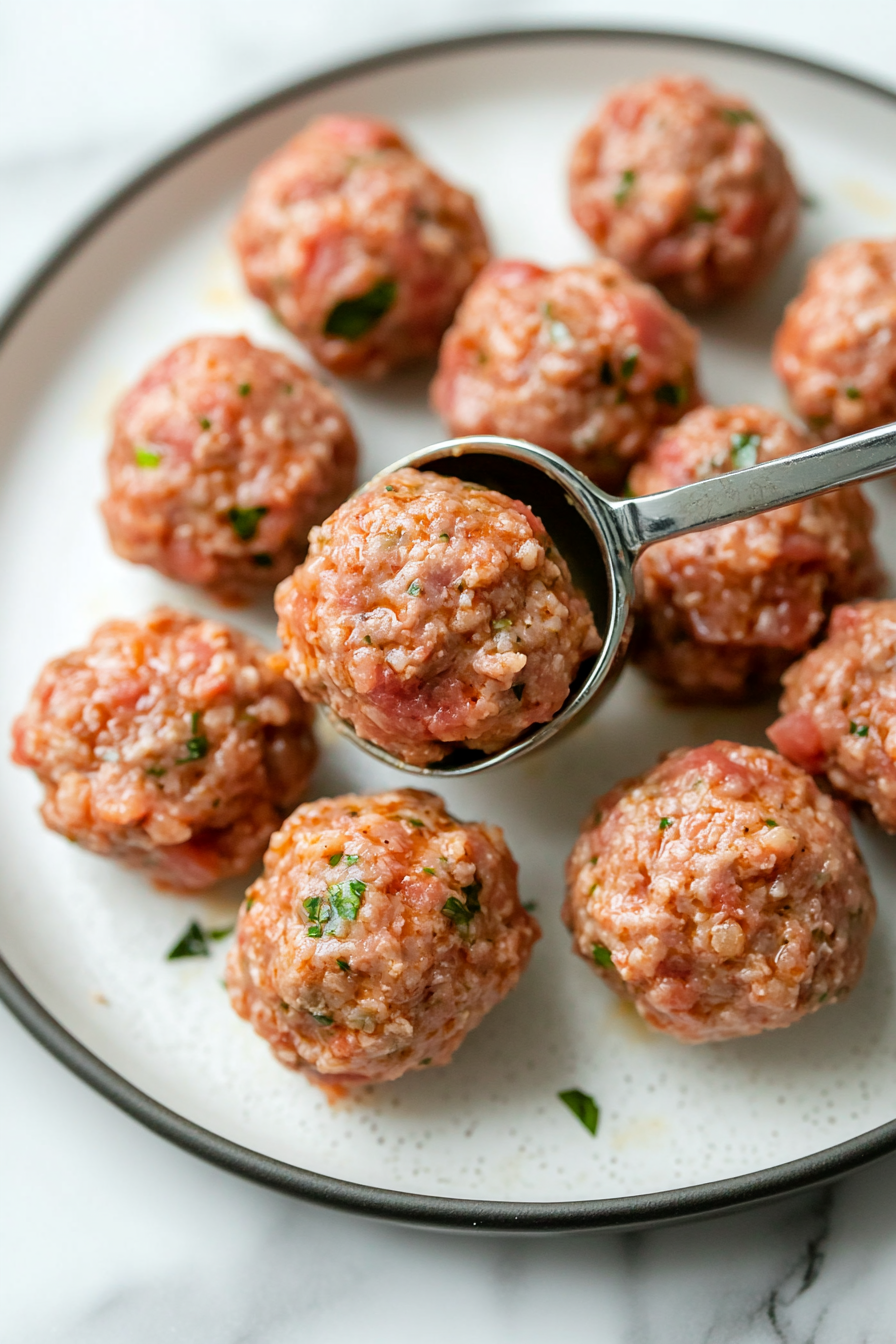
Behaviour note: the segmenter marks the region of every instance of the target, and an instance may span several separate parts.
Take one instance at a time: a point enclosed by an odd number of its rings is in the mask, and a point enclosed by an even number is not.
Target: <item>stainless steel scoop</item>
[[[588,597],[603,642],[599,653],[582,666],[563,707],[548,723],[533,726],[520,738],[493,755],[460,747],[438,763],[412,767],[384,749],[358,737],[351,725],[325,710],[333,726],[369,754],[400,769],[432,777],[470,775],[531,753],[592,709],[611,688],[623,666],[632,629],[633,569],[638,557],[650,544],[686,533],[711,528],[821,494],[838,486],[870,479],[896,469],[896,424],[891,424],[799,453],[652,495],[625,499],[608,496],[559,456],[525,442],[489,436],[450,440],[408,455],[377,476],[410,467],[458,477],[493,488],[528,504],[541,519],[570,568],[574,582]]]

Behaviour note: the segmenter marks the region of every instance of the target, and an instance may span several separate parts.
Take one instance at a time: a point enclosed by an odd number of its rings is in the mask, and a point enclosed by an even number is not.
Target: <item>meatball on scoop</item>
[[[636,281],[616,262],[606,260],[550,271],[523,261],[493,261],[471,287],[442,343],[438,372],[431,391],[433,406],[455,436],[491,434],[529,441],[561,456],[608,491],[620,488],[632,462],[643,455],[655,430],[676,421],[701,400],[695,380],[699,334],[651,288]]]
[[[578,224],[603,252],[624,264],[637,276],[658,286],[675,304],[702,305],[747,290],[771,270],[789,246],[798,226],[800,198],[783,154],[753,108],[742,99],[722,93],[697,78],[667,76],[629,86],[614,92],[575,146],[570,169],[571,210]]]
[[[256,170],[233,229],[233,241],[250,292],[267,304],[323,366],[342,376],[375,378],[408,361],[434,353],[462,295],[488,256],[488,243],[472,197],[447,182],[421,161],[390,124],[366,117],[324,116],[315,120]]]
[[[647,672],[679,698],[745,699],[774,685],[784,668],[811,645],[835,602],[876,591],[880,578],[871,537],[873,512],[858,487],[853,486],[740,521],[658,543],[646,551],[636,567],[637,656]],[[744,405],[721,409],[701,407],[657,439],[648,458],[634,468],[629,482],[634,495],[646,495],[804,450],[810,443],[779,415],[756,406]]]
[[[533,724],[548,722],[563,705],[580,662],[600,647],[591,612],[538,518],[525,505],[489,489],[433,473],[405,469],[376,479],[312,533],[309,557],[277,590],[275,601],[290,677],[306,698],[325,703],[360,736],[414,766],[439,761],[460,745],[492,753],[512,742]]]
[[[859,980],[877,908],[841,805],[822,793],[807,774],[769,750],[720,741],[704,747],[678,750],[641,777],[622,784],[598,801],[568,861],[564,919],[573,934],[574,948],[617,993],[631,1000],[646,1022],[686,1043],[718,1041],[787,1026],[824,1004],[843,998]]]
[[[209,589],[225,600],[238,601],[275,586],[304,556],[310,527],[321,521],[351,492],[358,453],[351,427],[333,394],[283,354],[255,347],[243,337],[205,336],[181,344],[154,365],[117,405],[108,460],[109,494],[101,506],[113,548],[123,559],[152,566],[170,578]]]
[[[813,774],[825,773],[834,789],[846,798],[868,807],[884,830],[896,834],[896,601],[888,600],[837,607],[832,615],[827,638],[785,673],[780,717],[768,730],[768,736],[784,755]]]
[[[287,680],[271,671],[266,650],[254,640],[222,624],[162,608],[141,621],[113,620],[99,626],[87,647],[50,662],[42,672],[26,708],[13,724],[13,761],[33,769],[46,790],[41,812],[47,826],[87,849],[148,873],[159,887],[185,891],[202,890],[222,878],[244,873],[260,858],[274,829],[301,797],[316,758],[310,711]]]
[[[517,891],[517,868],[499,828],[454,820],[439,797],[413,789],[367,796],[351,795],[301,805],[272,838],[262,877],[249,889],[228,963],[227,982],[233,1006],[270,1045],[278,1060],[289,1067],[307,1069],[312,1080],[338,1085],[388,1081],[416,1068],[447,1064],[467,1034],[515,986],[541,933],[537,922],[522,908]]]
[[[883,425],[896,419],[896,240],[846,240],[828,248],[810,264],[803,290],[788,306],[774,342],[773,369],[785,385],[793,409],[826,441]]]

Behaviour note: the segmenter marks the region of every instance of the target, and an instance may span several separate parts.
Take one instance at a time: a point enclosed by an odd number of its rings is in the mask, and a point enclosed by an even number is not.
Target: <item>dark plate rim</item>
[[[775,1199],[834,1179],[896,1150],[896,1119],[835,1146],[775,1167],[722,1180],[649,1194],[582,1201],[483,1201],[393,1191],[326,1176],[259,1154],[191,1122],[144,1093],[93,1054],[38,1002],[6,962],[0,957],[0,998],[28,1031],[73,1073],[146,1127],[189,1152],[228,1171],[277,1190],[322,1205],[404,1223],[459,1230],[546,1232],[645,1227],[720,1213]],[[577,40],[666,42],[747,56],[807,71],[896,104],[896,92],[869,80],[799,55],[700,33],[600,25],[488,29],[395,48],[329,68],[243,106],[161,155],[108,197],[62,240],[13,298],[0,317],[0,348],[53,279],[106,222],[150,185],[229,132],[296,99],[348,78],[432,57],[502,44]]]

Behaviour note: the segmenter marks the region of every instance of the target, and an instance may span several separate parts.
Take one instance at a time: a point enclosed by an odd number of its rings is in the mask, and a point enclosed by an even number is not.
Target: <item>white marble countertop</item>
[[[330,1342],[343,1329],[373,1344],[409,1341],[532,1344],[552,1336],[611,1344],[775,1344],[875,1344],[896,1340],[896,1158],[881,1163],[829,1189],[703,1224],[646,1233],[539,1238],[475,1237],[408,1230],[304,1205],[206,1166],[141,1128],[75,1079],[2,1011],[3,1104],[0,1108],[0,1336],[5,1344],[273,1344]],[[801,52],[893,85],[896,81],[896,13],[890,0],[757,0],[734,11],[703,0],[567,0],[562,9],[546,0],[317,0],[58,0],[0,1],[0,303],[88,207],[148,158],[226,110],[317,67],[382,47],[469,28],[586,21],[705,31]]]

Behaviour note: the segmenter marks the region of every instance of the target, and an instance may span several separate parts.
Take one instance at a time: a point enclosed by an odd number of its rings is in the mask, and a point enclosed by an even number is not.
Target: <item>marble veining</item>
[[[4,1013],[0,1017],[4,1104],[0,1109],[0,1338],[7,1344],[327,1344],[343,1332],[369,1341],[523,1344],[552,1338],[624,1344],[888,1344],[896,1338],[896,1157],[829,1188],[710,1222],[638,1233],[519,1239],[424,1233],[300,1204],[206,1166],[142,1129],[75,1080]],[[719,31],[817,54],[887,82],[896,66],[896,29],[889,0],[852,0],[846,20],[842,0],[816,0],[808,30],[804,0],[762,0],[722,15],[715,0],[628,0],[624,11],[610,0],[566,0],[561,13],[551,0],[344,0],[255,0],[251,6],[236,0],[83,0],[75,9],[65,0],[0,0],[0,295],[11,294],[50,246],[98,199],[154,153],[240,101],[314,68],[380,46],[430,37],[459,27],[589,20]]]

